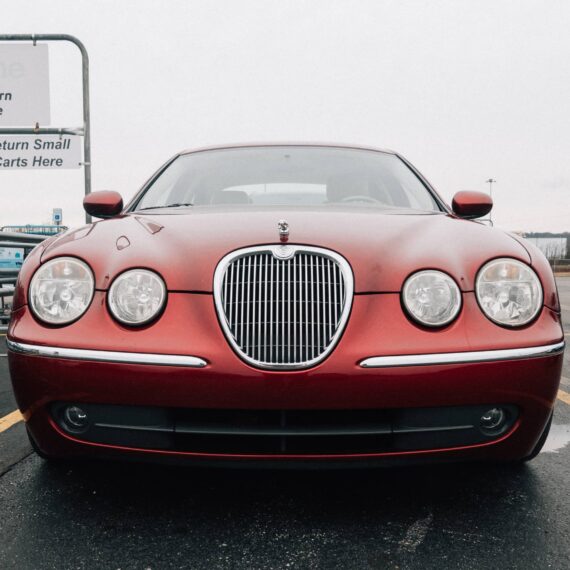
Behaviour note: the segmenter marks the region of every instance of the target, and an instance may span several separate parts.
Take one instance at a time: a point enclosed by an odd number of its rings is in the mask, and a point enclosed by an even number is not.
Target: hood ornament
[[[289,237],[289,223],[285,220],[279,220],[277,225],[278,225],[279,234],[281,242],[287,242]]]

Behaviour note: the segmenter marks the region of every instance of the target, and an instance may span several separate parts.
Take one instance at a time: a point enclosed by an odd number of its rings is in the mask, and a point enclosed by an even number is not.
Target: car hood
[[[74,256],[85,260],[94,270],[97,289],[106,290],[114,277],[126,269],[140,267],[152,268],[164,277],[169,291],[212,292],[214,270],[221,258],[229,252],[243,247],[279,243],[277,221],[286,218],[290,228],[289,243],[316,246],[334,250],[348,260],[354,272],[356,293],[377,292],[399,292],[407,276],[420,269],[433,268],[449,273],[464,291],[473,290],[476,273],[485,262],[496,257],[514,257],[528,263],[530,258],[525,248],[505,232],[478,223],[464,220],[444,213],[427,213],[362,209],[311,208],[198,207],[190,209],[134,213],[89,225],[67,233],[47,244],[41,256],[42,262],[57,256]]]

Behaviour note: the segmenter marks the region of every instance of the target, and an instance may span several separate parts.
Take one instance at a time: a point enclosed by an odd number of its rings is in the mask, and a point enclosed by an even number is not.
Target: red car
[[[20,272],[8,336],[9,362],[14,390],[35,449],[46,458],[79,456],[149,458],[219,464],[366,465],[425,460],[529,460],[539,452],[549,430],[563,362],[564,339],[555,281],[545,257],[521,238],[472,220],[490,212],[493,203],[485,193],[458,192],[450,209],[414,167],[396,153],[365,148],[309,144],[275,144],[210,148],[180,153],[159,170],[125,208],[116,192],[95,192],[84,199],[85,210],[103,220],[46,240],[31,253]]]

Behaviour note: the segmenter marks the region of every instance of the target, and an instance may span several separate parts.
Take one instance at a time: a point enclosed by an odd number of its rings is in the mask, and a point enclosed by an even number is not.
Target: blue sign
[[[24,248],[0,248],[0,268],[13,269],[17,269],[21,267],[23,263],[24,259]]]
[[[54,208],[53,211],[52,216],[52,220],[53,224],[57,225],[61,225],[63,217],[62,210],[61,208]]]

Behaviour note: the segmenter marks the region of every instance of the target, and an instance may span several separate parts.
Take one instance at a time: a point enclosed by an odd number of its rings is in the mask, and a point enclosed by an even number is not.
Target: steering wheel
[[[348,196],[341,199],[340,202],[357,202],[376,203],[380,203],[380,201],[370,196],[362,195],[356,195],[352,196]]]

